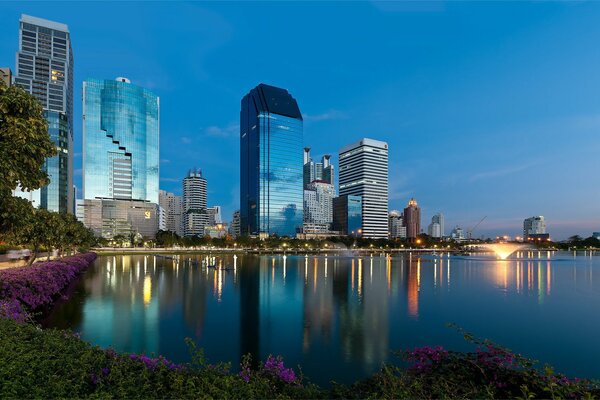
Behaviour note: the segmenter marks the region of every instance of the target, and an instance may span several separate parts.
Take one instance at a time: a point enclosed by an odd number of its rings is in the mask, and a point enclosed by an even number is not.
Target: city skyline
[[[598,229],[599,206],[593,201],[600,193],[592,178],[598,166],[596,133],[598,106],[593,100],[599,83],[594,73],[598,60],[592,39],[597,29],[592,25],[600,11],[595,4],[549,4],[477,5],[468,12],[457,3],[411,10],[408,4],[360,3],[345,7],[319,6],[313,35],[306,33],[311,53],[293,65],[283,52],[275,51],[237,76],[235,68],[222,66],[258,34],[265,34],[278,26],[258,27],[239,22],[244,10],[256,15],[266,11],[275,17],[293,8],[302,15],[312,8],[278,4],[235,9],[226,5],[188,4],[175,11],[160,4],[124,5],[125,10],[144,13],[148,21],[109,29],[80,16],[84,13],[108,13],[98,5],[57,5],[4,3],[1,24],[0,64],[15,69],[14,56],[18,47],[18,20],[23,13],[69,25],[76,57],[74,91],[75,180],[81,195],[81,82],[90,77],[105,79],[123,76],[161,96],[161,188],[181,195],[181,182],[189,166],[198,165],[214,185],[209,193],[210,204],[220,204],[228,220],[239,203],[237,146],[239,131],[236,121],[241,96],[261,81],[288,89],[297,98],[305,115],[304,146],[311,146],[316,154],[335,154],[342,145],[365,136],[390,143],[390,210],[399,209],[413,196],[419,199],[425,221],[438,211],[445,213],[448,227],[459,225],[466,230],[484,216],[489,216],[472,236],[521,233],[523,219],[532,215],[546,215],[550,236],[561,240],[575,233],[587,236]],[[319,44],[313,37],[325,34],[325,19],[336,10],[352,20],[362,13],[373,32],[354,44],[371,56],[353,67],[348,43],[336,43],[330,56],[324,54],[326,44]],[[190,31],[200,36],[191,53],[202,57],[199,69],[191,68],[192,58],[167,47],[165,43]],[[370,51],[367,46],[385,32],[397,34],[398,44],[376,43]],[[168,68],[176,55],[185,84]],[[294,20],[289,32],[293,41],[300,43],[301,31]],[[194,18],[207,20],[199,32],[187,26]],[[340,33],[324,37],[331,39],[350,31],[343,25]],[[194,92],[205,93],[210,102],[195,97]],[[395,28],[399,20],[408,22],[408,28]],[[165,12],[168,29],[157,17]],[[392,49],[401,50],[401,56],[389,56]],[[423,50],[432,50],[437,56],[423,56]],[[165,36],[151,45],[152,38],[160,34]],[[128,12],[110,17],[126,19]],[[554,68],[543,63],[553,59]],[[511,18],[510,27],[502,25]],[[324,81],[331,85],[323,91]],[[433,21],[441,22],[434,30]],[[447,29],[448,37],[439,34]]]

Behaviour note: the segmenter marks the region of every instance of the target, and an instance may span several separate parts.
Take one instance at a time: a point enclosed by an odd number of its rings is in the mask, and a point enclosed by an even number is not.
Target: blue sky
[[[447,234],[454,224],[467,228],[487,216],[474,235],[520,234],[524,217],[545,215],[550,235],[559,239],[600,229],[600,2],[429,2],[425,3],[375,2],[224,2],[220,3],[180,2],[50,2],[16,3],[0,2],[0,65],[14,68],[18,39],[18,22],[21,12],[67,24],[71,30],[75,59],[75,183],[81,189],[81,82],[88,77],[111,79],[121,75],[154,91],[161,99],[161,188],[181,194],[181,179],[192,166],[201,168],[208,180],[210,205],[221,204],[227,221],[239,204],[239,100],[260,81],[285,88],[296,98],[305,117],[304,144],[313,148],[313,156],[336,152],[344,145],[366,136],[390,143],[390,209],[402,209],[413,195],[422,208],[424,228],[436,211],[445,213]]]

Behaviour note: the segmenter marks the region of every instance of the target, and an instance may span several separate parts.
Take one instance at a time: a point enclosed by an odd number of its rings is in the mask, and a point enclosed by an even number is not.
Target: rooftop
[[[20,22],[22,22],[34,25],[45,27],[56,30],[65,32],[69,32],[68,25],[60,23],[40,18],[23,14],[21,14]]]

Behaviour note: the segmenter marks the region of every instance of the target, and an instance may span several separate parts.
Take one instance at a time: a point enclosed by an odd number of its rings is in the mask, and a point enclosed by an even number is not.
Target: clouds
[[[180,137],[181,143],[186,144],[190,144],[192,143],[192,139],[191,138],[186,136],[183,136],[181,138]]]
[[[210,126],[204,129],[204,134],[209,137],[228,138],[233,138],[239,136],[239,124],[235,122],[231,122],[225,126],[215,126],[217,125]]]
[[[304,121],[308,123],[312,122],[316,122],[332,120],[346,119],[348,117],[344,112],[337,110],[332,109],[323,113],[315,115],[303,114]]]
[[[468,178],[468,181],[472,183],[477,181],[490,179],[503,177],[509,175],[515,174],[519,172],[527,170],[539,164],[534,162],[521,165],[493,170],[485,172],[478,173]]]

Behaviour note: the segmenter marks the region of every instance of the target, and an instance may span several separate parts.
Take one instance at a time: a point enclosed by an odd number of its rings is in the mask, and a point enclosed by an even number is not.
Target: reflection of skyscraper
[[[362,236],[369,238],[388,238],[388,143],[365,138],[359,141],[346,146],[341,149],[339,155],[339,196],[348,195],[362,196]]]
[[[260,273],[256,268],[252,268],[249,259],[252,256],[243,256],[240,260],[240,264],[246,264],[247,268],[239,268],[239,275],[240,305],[240,358],[247,354],[251,355],[254,362],[257,364],[260,357],[260,308]]]
[[[14,83],[38,99],[44,110],[44,115],[48,123],[48,132],[59,150],[57,155],[47,159],[44,167],[50,179],[50,184],[31,193],[18,191],[14,194],[30,199],[34,206],[63,213],[72,213],[74,200],[72,163],[73,163],[73,54],[71,46],[70,33],[67,25],[27,15],[21,15],[19,37],[19,49],[17,53],[16,70]]]
[[[406,237],[410,239],[415,239],[420,233],[420,208],[414,198],[411,198],[407,206],[404,210],[404,224],[406,228]]]
[[[407,272],[407,277],[406,281],[407,285],[407,298],[408,314],[413,317],[418,317],[419,313],[419,302],[420,280],[421,269],[420,258],[415,259],[411,258],[409,261]]]
[[[284,89],[263,84],[259,84],[242,99],[240,118],[240,190],[241,234],[246,235],[267,235],[294,236],[298,229],[302,227],[303,217],[303,165],[302,161],[303,119],[296,100]]]

